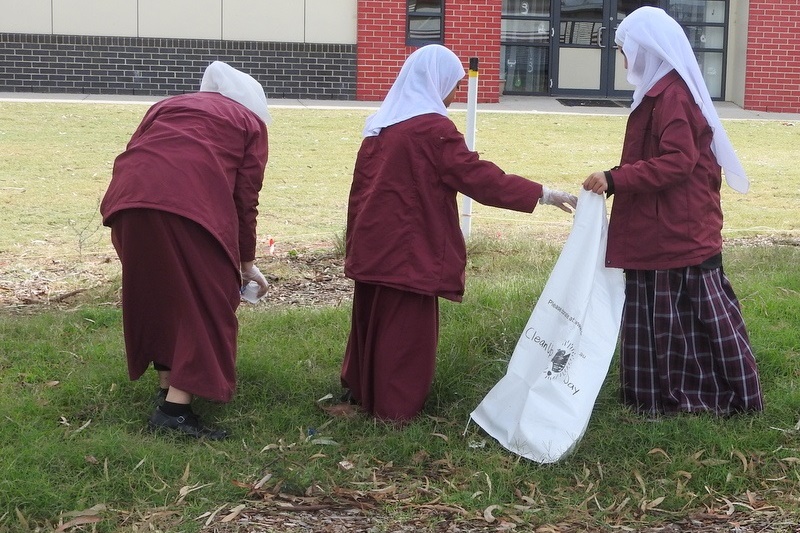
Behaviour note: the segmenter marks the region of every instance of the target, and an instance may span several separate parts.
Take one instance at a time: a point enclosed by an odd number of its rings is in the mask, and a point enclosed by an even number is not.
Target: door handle
[[[600,26],[597,31],[597,42],[599,47],[601,48],[605,48],[606,46],[603,42],[603,31],[607,29],[605,26]]]

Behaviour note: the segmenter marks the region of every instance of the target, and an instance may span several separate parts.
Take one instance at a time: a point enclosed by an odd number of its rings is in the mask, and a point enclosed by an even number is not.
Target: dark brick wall
[[[356,45],[287,43],[183,39],[15,34],[0,32],[0,91],[17,92],[107,94],[170,95],[198,90],[203,69],[213,60],[221,60],[251,75],[264,85],[267,97],[280,98],[328,99],[354,100],[356,96]]]

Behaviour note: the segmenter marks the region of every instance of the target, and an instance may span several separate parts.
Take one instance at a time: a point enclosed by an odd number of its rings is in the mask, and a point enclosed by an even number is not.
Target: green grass
[[[247,500],[247,491],[233,482],[253,484],[269,472],[273,477],[266,487],[301,496],[311,487],[373,490],[393,485],[408,495],[405,506],[434,502],[478,513],[491,505],[501,505],[495,516],[517,515],[537,525],[578,519],[587,524],[644,524],[708,508],[724,513],[727,500],[749,506],[748,492],[760,503],[788,510],[796,507],[800,435],[794,428],[800,408],[800,361],[795,326],[800,314],[800,281],[794,269],[800,257],[797,247],[738,248],[728,252],[728,266],[742,299],[766,393],[767,409],[763,414],[722,419],[686,415],[651,424],[620,407],[615,369],[609,373],[587,432],[575,453],[556,465],[542,466],[512,456],[473,425],[463,434],[469,413],[504,372],[507,360],[559,250],[549,245],[489,242],[473,248],[468,294],[463,304],[443,303],[440,353],[435,384],[424,416],[402,431],[365,419],[331,419],[315,405],[327,393],[339,394],[338,372],[348,324],[347,307],[312,310],[242,310],[238,395],[226,406],[199,402],[202,415],[232,430],[231,441],[202,444],[151,434],[142,429],[155,387],[155,375],[130,383],[125,373],[119,309],[88,307],[69,312],[48,311],[29,316],[6,315],[0,323],[3,416],[0,479],[0,527],[15,532],[20,514],[33,524],[53,523],[61,513],[106,505],[98,531],[113,531],[130,514],[163,507],[177,512],[186,532],[200,525],[191,518]],[[316,444],[308,438],[310,428],[319,428],[313,437],[333,440],[336,444]],[[202,486],[181,499],[181,488]],[[338,466],[345,459],[355,466],[349,471]]]
[[[24,251],[31,256],[94,254],[109,251],[106,231],[100,228],[97,208],[108,182],[114,158],[124,147],[147,107],[143,105],[91,105],[75,103],[34,103],[0,102],[0,253]],[[276,108],[270,131],[270,157],[261,199],[259,226],[263,238],[272,234],[281,250],[301,243],[328,243],[342,229],[352,168],[361,138],[360,131],[369,110],[325,110]],[[476,146],[481,155],[511,172],[535,179],[549,186],[576,192],[589,172],[617,165],[626,118],[611,116],[551,115],[480,113],[477,122]],[[800,135],[798,127],[778,121],[725,121],[725,125],[752,182],[752,191],[744,196],[724,187],[723,200],[726,217],[725,236],[732,237],[772,234],[799,234],[800,220],[795,214],[800,211],[800,180],[793,166]],[[529,216],[474,204],[473,231],[478,234],[508,237],[532,238],[542,234],[567,235],[571,221],[558,210],[542,209]],[[466,113],[453,111],[452,117],[463,132]]]
[[[154,372],[135,382],[128,381],[124,360],[117,265],[95,211],[115,157],[140,119],[144,106],[0,103],[0,288],[4,295],[57,272],[90,288],[68,306],[29,309],[18,305],[0,311],[0,532],[50,531],[82,512],[101,521],[84,526],[85,531],[199,531],[215,511],[215,523],[242,502],[252,509],[292,496],[300,499],[335,493],[346,502],[358,497],[398,521],[420,516],[426,504],[445,509],[430,520],[481,518],[488,507],[499,520],[573,529],[622,526],[635,529],[703,513],[729,516],[732,523],[763,515],[797,523],[800,450],[800,333],[800,248],[790,245],[728,246],[724,266],[741,301],[759,366],[767,404],[765,413],[721,419],[705,416],[680,416],[652,424],[619,405],[616,361],[607,377],[586,434],[573,454],[555,465],[541,466],[508,453],[472,423],[465,432],[469,414],[504,373],[509,357],[553,266],[570,219],[552,208],[522,216],[476,205],[464,303],[442,302],[440,347],[435,382],[424,415],[401,431],[365,418],[332,419],[316,405],[320,397],[339,394],[338,374],[349,324],[349,305],[316,309],[240,308],[239,390],[230,405],[197,402],[202,417],[229,429],[234,437],[224,442],[201,443],[148,433],[144,428],[156,385]],[[259,224],[285,250],[295,246],[335,247],[341,231],[350,172],[365,112],[274,109],[270,162]],[[562,188],[575,188],[589,171],[616,163],[624,118],[480,114],[477,148],[505,168]],[[797,130],[777,122],[726,122],[754,185],[746,197],[725,191],[726,237],[765,235],[778,238],[797,236],[800,179],[788,154],[797,147]],[[270,473],[261,490],[251,489]]]

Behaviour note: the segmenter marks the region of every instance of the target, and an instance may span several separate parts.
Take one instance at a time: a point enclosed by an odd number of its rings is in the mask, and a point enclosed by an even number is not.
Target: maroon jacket
[[[721,170],[711,149],[712,131],[686,85],[676,72],[672,71],[659,81],[647,94],[628,119],[620,167],[611,171],[614,188],[614,193],[609,225],[606,264],[611,267],[642,270],[662,270],[696,265],[721,252],[723,217],[720,202]]]
[[[145,208],[167,211],[190,219],[201,225],[220,242],[238,271],[241,262],[255,259],[257,205],[268,155],[266,126],[255,113],[231,99],[214,92],[200,92],[167,98],[153,105],[148,111],[123,152],[115,160],[112,179],[100,207],[104,225],[113,225],[113,215],[122,209]]]
[[[466,249],[459,223],[457,196],[460,192],[485,205],[532,213],[542,193],[542,186],[519,176],[507,174],[493,163],[479,159],[478,155],[467,148],[463,137],[449,118],[438,114],[424,114],[383,129],[379,135],[365,138],[358,153],[349,200],[347,224],[345,274],[356,281],[384,285],[403,290],[461,301],[465,283]]]

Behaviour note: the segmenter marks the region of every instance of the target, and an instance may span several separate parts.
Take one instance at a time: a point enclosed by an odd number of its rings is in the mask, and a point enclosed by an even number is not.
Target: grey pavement
[[[631,111],[626,107],[565,106],[554,97],[538,96],[502,96],[498,103],[477,104],[477,112],[544,114],[569,114],[612,115],[625,116]],[[49,93],[0,92],[0,101],[49,102],[61,102],[131,104],[152,104],[164,97],[133,95],[104,95]],[[269,107],[280,108],[341,109],[376,109],[381,102],[371,102],[342,100],[278,99],[272,98],[268,100]],[[776,113],[746,110],[731,102],[714,102],[721,119],[800,121],[800,113]],[[467,105],[460,103],[454,103],[450,109],[454,111],[466,111]]]

